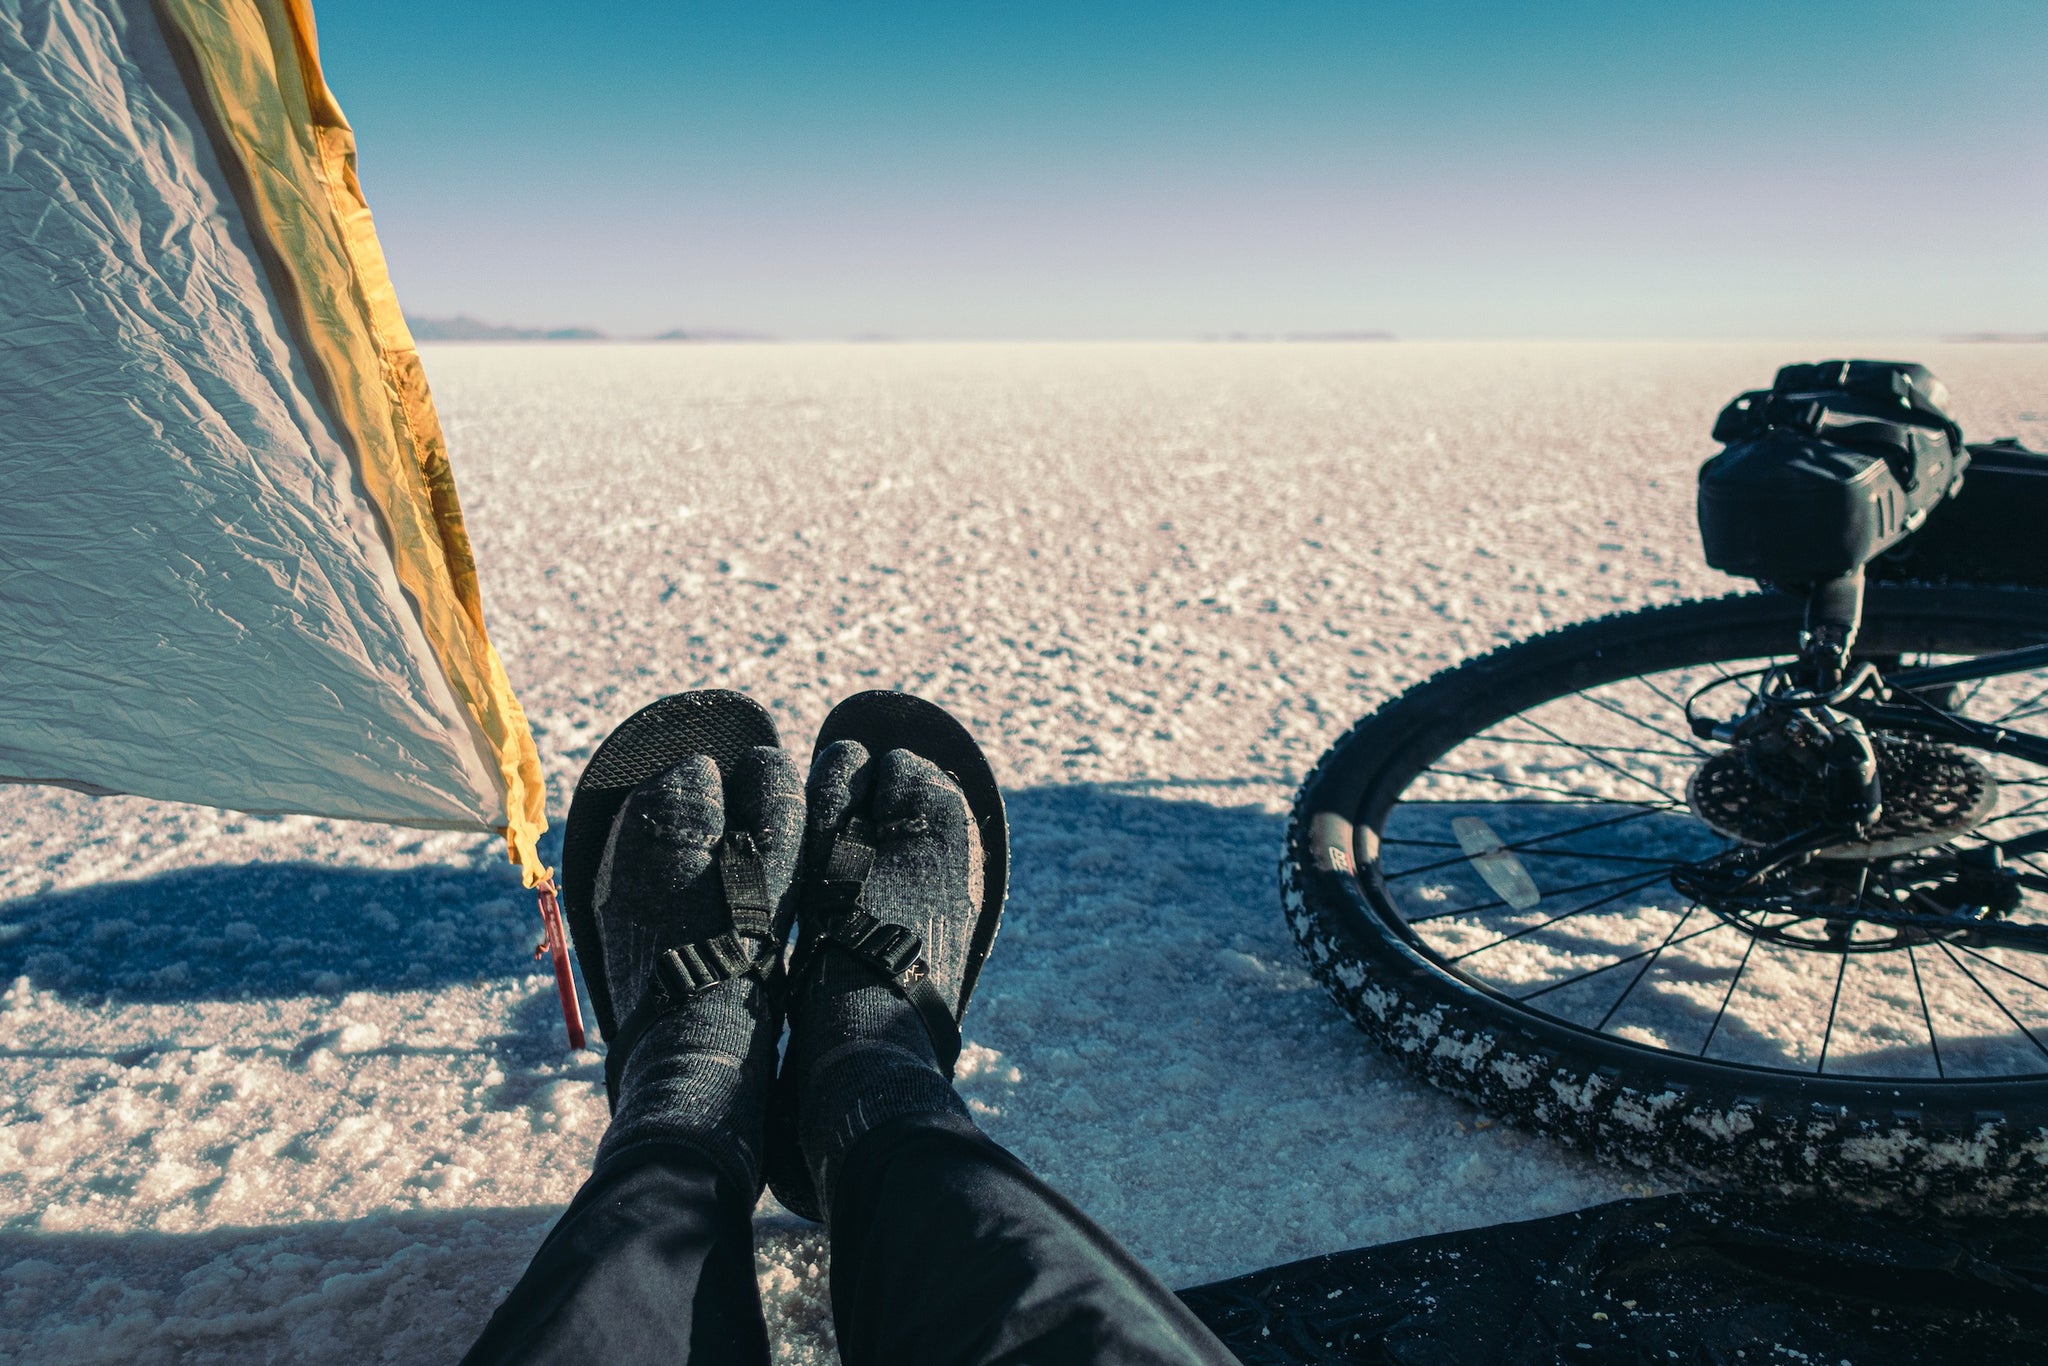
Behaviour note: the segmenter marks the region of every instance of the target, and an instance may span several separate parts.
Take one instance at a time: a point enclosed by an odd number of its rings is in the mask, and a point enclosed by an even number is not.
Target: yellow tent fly
[[[307,0],[0,0],[0,387],[0,778],[270,812],[500,832],[540,902],[573,1044],[583,1036],[550,877],[535,848],[545,826],[543,781],[529,726],[488,637],[445,442],[356,177],[354,135],[323,80]]]

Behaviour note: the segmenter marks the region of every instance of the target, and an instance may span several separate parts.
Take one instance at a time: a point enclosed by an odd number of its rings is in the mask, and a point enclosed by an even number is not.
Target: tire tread
[[[1605,615],[1499,648],[1416,683],[1359,721],[1325,753],[1304,781],[1291,811],[1279,871],[1284,916],[1311,973],[1352,1020],[1418,1076],[1512,1121],[1619,1164],[1703,1183],[1829,1190],[1870,1196],[1903,1193],[1969,1203],[2048,1196],[2048,1080],[1971,1083],[1901,1083],[1796,1076],[1685,1059],[1604,1036],[1561,1047],[1560,1032],[1517,1014],[1430,964],[1381,923],[1354,877],[1319,870],[1311,860],[1308,827],[1324,780],[1395,742],[1417,706],[1440,706],[1447,679],[1491,678],[1532,650],[1591,650],[1620,632],[1632,637],[1677,616],[1735,619],[1757,609],[1757,594],[1731,595]],[[1891,584],[1872,588],[1873,602],[1960,593],[1996,615],[2039,621],[2048,637],[2048,593],[2005,587]]]

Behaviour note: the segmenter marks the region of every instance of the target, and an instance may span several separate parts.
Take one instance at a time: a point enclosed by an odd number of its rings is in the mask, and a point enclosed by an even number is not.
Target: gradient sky
[[[725,0],[585,6],[515,0],[326,0],[317,7],[327,75],[361,137],[363,179],[409,312],[640,333],[680,326],[751,329],[790,337],[1160,337],[1385,328],[1406,337],[1907,337],[2048,325],[2048,0],[1884,0],[1244,3]]]

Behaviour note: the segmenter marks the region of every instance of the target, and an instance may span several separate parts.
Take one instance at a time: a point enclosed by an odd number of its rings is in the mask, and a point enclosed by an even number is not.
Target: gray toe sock
[[[731,923],[713,850],[727,830],[750,832],[762,854],[770,900],[777,908],[774,942],[780,944],[794,913],[792,882],[803,829],[803,795],[794,761],[782,750],[761,748],[741,757],[722,789],[717,768],[707,756],[691,756],[634,790],[621,808],[594,884],[593,903],[618,1019],[627,1020],[652,984],[655,958],[660,951],[717,935]],[[598,1148],[599,1165],[629,1146],[650,1141],[685,1141],[708,1153],[743,1190],[758,1189],[766,1098],[773,1077],[780,1023],[759,980],[742,976],[692,995],[643,1033],[624,1066],[615,1115]],[[759,938],[746,938],[750,951],[762,947]]]
[[[930,977],[949,1003],[956,1004],[981,893],[980,849],[973,821],[957,785],[929,761],[901,749],[872,760],[857,742],[842,741],[820,752],[810,780],[807,867],[821,867],[832,838],[850,812],[869,816],[875,832],[876,858],[866,884],[865,910],[878,919],[908,926],[920,936]],[[843,953],[828,950],[790,1003],[791,1041],[784,1067],[794,1078],[800,1107],[799,1142],[826,1212],[839,1163],[857,1139],[884,1120],[915,1112],[946,1117],[971,1129],[968,1111],[939,1065],[929,1037],[915,1009],[863,966]]]

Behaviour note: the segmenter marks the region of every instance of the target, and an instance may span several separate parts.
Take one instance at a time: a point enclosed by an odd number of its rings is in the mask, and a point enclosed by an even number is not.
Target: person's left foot
[[[723,779],[710,757],[694,754],[636,787],[619,809],[591,895],[608,980],[621,1026],[606,1070],[614,1086],[614,1117],[598,1148],[598,1166],[642,1142],[683,1142],[700,1149],[749,1193],[760,1189],[763,1121],[780,1031],[779,955],[794,915],[793,882],[804,826],[803,787],[792,758],[782,750],[763,747],[746,752]]]
[[[886,1120],[915,1113],[972,1132],[970,1113],[950,1082],[960,1040],[954,1026],[976,918],[982,908],[982,854],[975,821],[957,782],[929,760],[902,748],[872,758],[858,741],[832,743],[817,755],[810,778],[808,851],[796,974],[790,1006],[791,1039],[783,1063],[783,1102],[796,1108],[796,1138],[816,1195],[816,1210],[801,1208],[803,1192],[791,1190],[794,1211],[812,1218],[829,1215],[836,1172],[856,1141]],[[859,913],[916,936],[914,975],[936,989],[948,1053],[902,985],[872,961],[825,941],[827,929],[847,911],[829,898],[836,842],[852,834],[873,856],[861,871]]]

